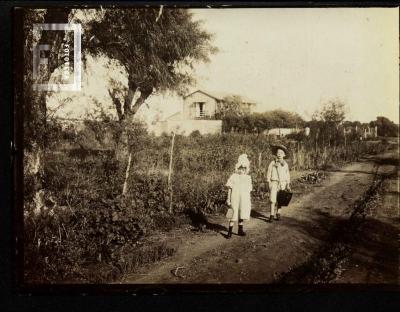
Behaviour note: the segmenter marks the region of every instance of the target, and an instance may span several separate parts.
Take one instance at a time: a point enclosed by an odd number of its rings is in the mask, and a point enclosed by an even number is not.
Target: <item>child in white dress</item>
[[[246,234],[243,230],[243,220],[250,220],[251,204],[251,200],[250,193],[252,190],[252,182],[250,174],[249,176],[250,163],[248,159],[246,153],[239,156],[237,164],[235,166],[235,172],[229,178],[226,184],[229,189],[228,190],[227,204],[233,209],[233,216],[229,220],[229,226],[227,238],[231,238],[234,222],[238,222],[238,235],[245,236]]]
[[[277,203],[277,194],[279,190],[290,190],[290,176],[289,167],[287,163],[284,159],[288,152],[286,147],[282,145],[275,145],[277,146],[272,146],[273,152],[276,156],[274,160],[269,164],[267,172],[267,181],[269,186],[270,194],[270,205],[271,203],[270,217],[269,221],[272,222],[273,219],[277,221],[280,220],[280,207]]]

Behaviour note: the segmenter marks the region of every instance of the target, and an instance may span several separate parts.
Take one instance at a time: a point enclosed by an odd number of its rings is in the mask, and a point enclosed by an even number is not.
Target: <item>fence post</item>
[[[172,135],[171,145],[170,154],[169,170],[168,177],[168,186],[170,193],[170,201],[169,212],[172,213],[172,202],[173,204],[172,197],[173,195],[171,181],[172,168],[173,158],[173,153],[175,136],[175,132],[173,132]]]
[[[297,145],[296,158],[296,164],[297,170],[300,170],[300,166],[303,165],[299,163],[301,163],[300,146],[300,142],[297,142],[296,147]]]
[[[347,160],[348,151],[347,150],[347,139],[346,134],[346,130],[344,127],[344,137],[345,153],[345,160]]]
[[[127,191],[127,187],[129,175],[131,165],[132,157],[132,151],[130,151],[128,161],[127,167],[125,175],[125,182],[124,180],[122,195],[125,195]]]

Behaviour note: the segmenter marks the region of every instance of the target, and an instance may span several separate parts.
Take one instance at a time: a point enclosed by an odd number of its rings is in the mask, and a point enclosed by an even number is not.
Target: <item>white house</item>
[[[181,110],[169,116],[163,120],[158,122],[154,130],[154,135],[161,135],[163,132],[168,134],[174,131],[179,134],[188,135],[197,130],[202,134],[212,134],[221,133],[222,129],[222,121],[215,119],[215,116],[224,102],[223,98],[229,94],[215,93],[217,92],[212,93],[201,90],[197,90],[183,97],[182,107]],[[242,109],[250,113],[252,112],[256,102],[243,98]]]
[[[219,111],[224,102],[224,98],[228,96],[232,96],[233,94],[218,92],[210,92],[201,90],[197,90],[189,94],[184,97],[184,116],[191,118],[202,118],[206,117],[211,118]],[[240,96],[243,102],[241,104],[241,110],[247,113],[253,113],[256,105],[255,101],[254,101],[242,96]]]

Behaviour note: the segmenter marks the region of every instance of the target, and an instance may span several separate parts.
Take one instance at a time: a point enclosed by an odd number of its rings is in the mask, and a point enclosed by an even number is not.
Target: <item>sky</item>
[[[320,108],[322,104],[330,100],[338,99],[346,103],[347,120],[357,120],[364,122],[375,120],[377,116],[385,116],[397,123],[399,122],[399,13],[398,8],[366,8],[260,9],[223,9],[200,9],[192,10],[194,19],[202,21],[202,27],[209,32],[214,34],[213,43],[220,51],[212,56],[209,64],[197,64],[195,73],[198,83],[193,89],[199,89],[237,94],[253,99],[257,102],[257,111],[266,111],[278,108],[296,112],[306,119],[310,119],[314,111]],[[79,93],[63,92],[53,95],[49,100],[49,106],[58,107],[61,98],[72,97],[61,114],[71,117],[81,117],[90,105],[81,103],[88,103],[94,98],[106,106],[112,104],[107,89],[110,76],[126,84],[126,79],[117,72],[113,73],[105,66],[103,61],[89,58],[88,67],[82,74],[82,89]],[[140,110],[142,115],[151,119],[160,114],[164,117],[182,109],[182,99],[168,95],[156,95],[148,99],[145,106]]]
[[[375,119],[377,115],[383,115],[399,123],[399,8],[361,8],[269,9],[205,9],[193,10],[196,19],[204,20],[203,27],[214,34],[214,44],[221,50],[213,56],[210,63],[196,68],[200,86],[206,89],[219,90],[244,95],[258,101],[258,111],[263,111],[278,108],[294,111],[309,119],[314,111],[324,103],[332,99],[339,99],[347,103],[347,118],[351,120],[370,121]]]

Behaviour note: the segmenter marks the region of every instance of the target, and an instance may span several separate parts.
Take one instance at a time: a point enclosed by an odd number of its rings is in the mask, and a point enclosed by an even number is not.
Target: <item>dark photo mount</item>
[[[332,128],[311,124],[311,135],[317,126],[319,133],[308,146],[300,135],[291,134],[294,144],[284,138],[284,129],[309,126],[301,115],[294,125],[261,128],[243,126],[240,117],[227,117],[226,107],[233,110],[228,113],[247,116],[255,100],[244,95],[215,93],[199,87],[188,89],[186,84],[192,77],[178,74],[167,65],[190,56],[202,61],[213,56],[220,48],[208,36],[207,31],[192,24],[185,13],[175,15],[173,5],[156,3],[122,5],[111,10],[111,4],[102,3],[98,13],[121,9],[119,14],[104,15],[110,20],[128,21],[131,16],[142,18],[139,13],[123,13],[132,8],[145,10],[147,18],[173,30],[173,34],[147,24],[132,42],[124,40],[125,27],[119,29],[121,36],[112,41],[113,32],[106,30],[119,27],[117,23],[84,25],[81,37],[81,68],[83,90],[90,56],[106,56],[119,62],[121,67],[109,63],[105,74],[126,70],[127,77],[112,76],[105,92],[108,99],[103,103],[97,98],[76,95],[78,91],[72,91],[70,99],[63,95],[55,99],[56,91],[33,92],[29,87],[32,81],[32,50],[26,47],[32,35],[27,28],[27,19],[32,24],[69,24],[73,9],[99,9],[95,3],[60,6],[53,2],[47,13],[29,14],[36,4],[23,5],[12,10],[12,67],[12,95],[9,106],[5,107],[2,122],[6,127],[3,141],[13,156],[2,162],[5,168],[13,168],[9,175],[12,206],[3,218],[2,229],[11,229],[11,261],[5,264],[13,269],[6,274],[14,294],[26,295],[163,295],[153,303],[167,304],[167,294],[240,294],[243,304],[253,302],[259,307],[265,298],[275,302],[287,298],[289,302],[322,302],[332,295],[339,300],[349,300],[355,293],[368,292],[377,300],[385,292],[388,304],[395,304],[399,287],[388,274],[393,271],[395,241],[376,249],[387,255],[385,265],[380,265],[374,256],[361,265],[372,266],[372,276],[384,275],[371,284],[350,274],[340,279],[339,271],[348,263],[353,264],[354,251],[377,247],[362,240],[358,246],[351,235],[370,229],[383,236],[380,229],[385,228],[388,239],[396,235],[396,226],[382,219],[369,221],[368,214],[380,196],[391,196],[389,202],[396,199],[388,188],[396,180],[392,169],[397,167],[396,141],[380,133],[381,129],[394,130],[393,122],[379,119],[361,131],[380,138],[381,144],[373,152],[384,155],[382,144],[391,147],[390,156],[371,158],[371,165],[380,167],[377,172],[349,167],[344,182],[350,185],[361,178],[366,188],[350,196],[362,197],[360,202],[342,197],[352,211],[345,221],[324,207],[335,201],[324,197],[318,209],[301,198],[301,193],[330,189],[326,179],[343,175],[341,167],[330,164],[342,146],[349,146],[356,137],[325,136]],[[243,149],[249,154],[253,186],[251,216],[245,239],[237,235],[236,223],[230,243],[224,241],[229,223],[223,218],[227,190],[223,187]],[[264,180],[267,163],[274,157],[268,149],[270,142],[290,144],[288,162],[292,171],[316,170],[311,173],[294,174],[292,202],[282,210],[280,223],[265,223],[269,216],[268,186]],[[152,118],[159,112],[150,111],[155,90],[174,90],[182,100],[182,114],[168,121],[154,118],[156,125],[180,125],[170,133],[151,136],[142,125],[133,121],[136,113],[147,109]],[[287,253],[285,269],[271,263],[275,271],[254,270],[258,259],[273,263],[267,254],[279,250],[277,239],[281,233],[295,236],[291,249],[306,253],[307,240],[320,240],[305,262],[294,260],[297,256]],[[60,84],[63,75],[59,72],[64,30],[44,32],[39,44],[55,43],[39,57],[45,59],[55,86]],[[62,109],[75,101],[82,103],[90,100],[96,109],[81,118],[58,115],[58,100]],[[139,42],[143,33],[169,38],[166,52],[161,41],[143,40],[138,49],[125,52],[120,47]],[[182,40],[177,30],[186,26],[195,33],[194,40],[177,48],[170,42]],[[367,150],[361,148],[350,155],[348,150],[341,162],[355,161]],[[154,70],[144,71],[138,64],[155,60]],[[320,158],[301,164],[301,152],[310,159],[316,150]],[[265,146],[259,147],[255,141],[237,139],[242,135],[252,135]],[[276,115],[259,115],[258,123],[270,122]],[[177,18],[179,29],[164,20],[165,16]],[[184,8],[207,8],[201,3],[185,3]],[[68,55],[70,73],[74,74],[74,55]],[[294,210],[316,223],[301,222]],[[200,251],[200,241],[210,241],[210,248]],[[98,70],[94,75],[104,75],[98,60],[94,68]],[[208,101],[216,102],[214,112],[208,109]],[[225,137],[226,143],[216,138],[219,130]],[[265,3],[256,7],[275,7],[275,3]],[[238,10],[250,5],[234,3]],[[243,124],[256,124],[250,117]],[[149,277],[157,272],[161,275],[159,279]],[[280,4],[295,8],[298,3]],[[319,230],[320,224],[325,224],[328,230]],[[351,7],[352,3],[331,5]],[[329,165],[319,163],[324,156]],[[187,297],[187,304],[198,299]],[[8,199],[5,193],[2,197],[7,206]],[[105,103],[111,108],[111,115],[105,108]],[[342,272],[352,272],[348,265]],[[7,137],[12,132],[11,146]],[[36,6],[46,9],[47,3]],[[278,128],[277,134],[267,133]],[[184,124],[182,115],[190,121]],[[264,134],[274,141],[264,140]],[[186,111],[188,100],[192,106]],[[311,5],[302,2],[299,7]],[[385,4],[394,9],[394,3]],[[249,298],[256,293],[258,299]],[[326,7],[323,3],[314,7]]]

